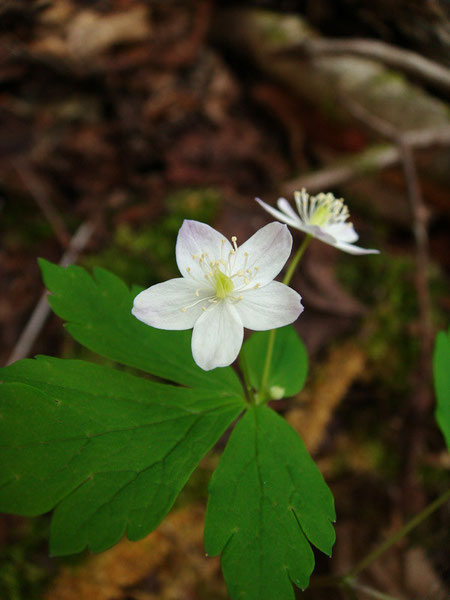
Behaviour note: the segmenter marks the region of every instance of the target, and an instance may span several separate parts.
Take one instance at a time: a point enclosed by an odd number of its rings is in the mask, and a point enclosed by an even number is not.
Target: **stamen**
[[[232,236],[231,240],[235,251],[237,251],[237,238],[236,236]]]
[[[192,308],[201,302],[202,302],[206,301],[204,300],[213,301],[214,303],[213,296],[211,296],[207,298],[201,298],[193,303],[182,308],[181,310],[184,314],[188,309]]]

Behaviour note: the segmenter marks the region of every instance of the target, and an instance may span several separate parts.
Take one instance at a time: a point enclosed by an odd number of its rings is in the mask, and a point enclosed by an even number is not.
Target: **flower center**
[[[216,296],[221,299],[224,299],[232,293],[234,289],[234,285],[232,279],[226,275],[216,266],[213,271],[212,279],[214,282],[216,289]]]
[[[325,203],[318,207],[311,217],[310,224],[313,225],[321,226],[327,223],[329,219],[330,215],[330,208],[329,203]]]
[[[348,222],[349,212],[343,200],[335,198],[332,193],[321,193],[316,196],[309,196],[304,188],[299,192],[294,192],[294,197],[300,217],[304,224],[322,227]]]

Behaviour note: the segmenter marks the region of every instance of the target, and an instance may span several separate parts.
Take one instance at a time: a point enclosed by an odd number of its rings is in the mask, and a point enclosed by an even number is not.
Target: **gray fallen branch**
[[[402,159],[402,155],[398,145],[385,143],[374,145],[356,155],[313,172],[302,175],[283,184],[281,192],[289,197],[295,190],[305,188],[311,193],[328,190],[367,174],[372,173],[399,163]],[[404,134],[403,138],[409,147],[418,149],[436,146],[450,146],[450,126],[440,128],[433,128],[415,131],[410,131]]]
[[[450,92],[450,70],[444,66],[420,55],[415,52],[398,47],[378,40],[362,39],[351,39],[315,38],[282,50],[277,54],[286,55],[302,55],[315,57],[329,55],[333,56],[351,54],[377,60],[388,66],[401,70],[425,81],[446,92]]]
[[[7,365],[28,356],[31,349],[43,326],[50,312],[50,309],[47,297],[47,292],[44,292],[36,306],[29,320],[11,353],[7,361]],[[95,225],[91,222],[84,222],[78,229],[72,238],[65,253],[63,255],[59,263],[60,266],[67,266],[74,263],[89,241],[95,229]]]
[[[383,64],[382,60],[352,53],[316,54],[306,61],[291,51],[293,47],[315,48],[328,42],[305,21],[297,15],[283,14],[255,9],[234,8],[216,11],[210,34],[217,43],[256,65],[263,74],[280,83],[298,98],[322,111],[330,121],[339,122],[340,126],[349,121],[349,115],[337,97],[348,96],[355,99],[368,110],[387,121],[401,132],[415,131],[419,127],[424,129],[446,127],[448,123],[448,106],[446,102],[433,95],[423,88],[414,84],[399,71]],[[428,62],[425,69],[421,61],[418,70],[430,72]],[[439,68],[432,71],[441,80]],[[404,69],[406,58],[402,55]]]

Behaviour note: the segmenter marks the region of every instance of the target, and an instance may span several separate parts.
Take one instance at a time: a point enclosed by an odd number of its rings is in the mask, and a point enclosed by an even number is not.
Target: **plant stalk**
[[[259,395],[260,397],[259,401],[263,402],[266,396],[266,390],[270,369],[273,352],[276,330],[274,329],[270,331],[267,349]],[[288,285],[302,257],[312,238],[312,234],[308,234],[305,238],[296,253],[288,268],[282,283]]]

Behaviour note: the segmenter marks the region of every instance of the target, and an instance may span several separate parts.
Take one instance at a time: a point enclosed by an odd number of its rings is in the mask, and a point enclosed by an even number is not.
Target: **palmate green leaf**
[[[237,395],[205,389],[197,390],[153,382],[122,372],[81,361],[39,357],[33,360],[24,360],[0,370],[2,405],[0,421],[0,511],[29,515],[44,513],[56,506],[51,529],[51,553],[61,555],[77,552],[88,546],[94,551],[101,551],[116,543],[125,532],[131,540],[138,540],[155,528],[171,507],[177,495],[200,460],[243,409],[244,400]]]
[[[436,419],[446,441],[447,446],[450,451],[450,328],[447,334],[443,331],[438,333],[436,339],[433,358],[433,363],[434,381],[437,399],[436,411],[435,412]]]
[[[303,388],[308,370],[308,356],[304,345],[294,328],[290,325],[276,330],[271,364],[267,381],[267,388],[279,393],[279,397],[287,397],[295,395]],[[247,366],[251,386],[258,391],[261,386],[269,339],[271,331],[262,331],[253,333],[243,346],[240,361],[244,360]]]
[[[330,556],[335,537],[331,522],[336,520],[332,494],[296,432],[279,416],[264,404],[250,408],[234,429],[210,484],[205,527],[205,550],[210,555],[222,554],[222,568],[232,600],[292,600],[294,596],[291,581],[301,588],[306,588],[314,565],[314,558],[310,543]]]
[[[92,277],[86,270],[78,266],[60,267],[40,258],[39,262],[46,286],[51,293],[49,301],[54,312],[67,322],[66,327],[69,332],[79,343],[103,356],[118,362],[187,386],[200,387],[240,394],[242,390],[237,374],[230,368],[217,369],[207,372],[199,368],[193,360],[190,345],[191,331],[169,331],[152,328],[139,321],[131,314],[131,310],[135,293],[131,292],[120,278],[101,268],[94,269]]]

